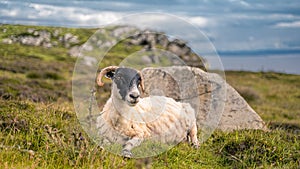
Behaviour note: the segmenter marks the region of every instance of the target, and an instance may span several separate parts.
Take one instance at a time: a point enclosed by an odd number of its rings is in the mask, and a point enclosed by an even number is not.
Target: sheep
[[[97,119],[97,128],[103,130],[104,124],[109,126],[104,130],[108,130],[112,129],[118,133],[128,138],[123,146],[121,154],[125,157],[131,158],[132,156],[131,150],[135,147],[139,146],[143,140],[155,138],[165,143],[182,141],[186,138],[191,142],[194,148],[198,148],[197,130],[195,112],[193,108],[187,103],[176,102],[174,99],[163,96],[152,96],[141,98],[141,92],[144,92],[144,82],[141,72],[131,68],[113,66],[109,66],[101,70],[101,71],[97,77],[97,84],[103,87],[102,76],[112,80],[112,84],[111,95],[104,106],[100,116]]]

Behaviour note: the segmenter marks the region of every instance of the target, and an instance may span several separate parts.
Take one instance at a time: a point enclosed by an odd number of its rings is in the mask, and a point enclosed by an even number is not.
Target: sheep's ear
[[[115,71],[110,71],[106,73],[105,76],[107,78],[111,79],[111,81],[114,77],[115,73]]]
[[[140,83],[141,91],[144,92],[145,92],[144,81],[144,79],[141,72],[139,70],[138,74],[140,75]]]

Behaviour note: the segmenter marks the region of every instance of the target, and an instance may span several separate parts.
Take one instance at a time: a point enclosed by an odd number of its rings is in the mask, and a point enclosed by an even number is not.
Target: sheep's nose
[[[139,93],[132,93],[128,95],[131,97],[129,98],[135,99],[135,100],[140,97]]]

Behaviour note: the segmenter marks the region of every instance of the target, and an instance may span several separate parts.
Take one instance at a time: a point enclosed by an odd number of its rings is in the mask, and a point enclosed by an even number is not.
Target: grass
[[[240,92],[247,100],[250,104],[260,115],[264,120],[270,123],[279,123],[294,124],[299,126],[300,122],[300,104],[299,106],[300,98],[300,79],[298,75],[292,75],[270,72],[269,73],[263,72],[253,73],[255,72],[226,72],[226,77],[228,82]]]
[[[9,45],[0,43],[0,153],[0,168],[152,168],[280,168],[300,168],[300,108],[299,104],[300,98],[300,76],[269,72],[226,72],[227,81],[237,89],[249,103],[268,124],[270,131],[245,130],[228,133],[217,131],[196,150],[191,148],[187,143],[181,143],[168,151],[153,157],[141,159],[125,159],[104,150],[96,144],[85,134],[78,121],[73,107],[71,93],[71,78],[75,59],[67,55],[67,49],[62,46],[47,49],[40,47],[25,46],[18,44]],[[7,29],[6,33],[0,33],[0,40],[11,35],[21,34],[29,28],[33,27],[37,29],[53,31],[58,28],[62,32],[69,32],[80,37],[82,43],[95,30],[27,26],[1,25],[0,30]],[[105,65],[123,59],[114,56],[120,56],[139,50],[138,46],[127,49],[121,44],[109,53]],[[105,98],[108,96],[109,88],[105,88],[99,102],[105,102]]]

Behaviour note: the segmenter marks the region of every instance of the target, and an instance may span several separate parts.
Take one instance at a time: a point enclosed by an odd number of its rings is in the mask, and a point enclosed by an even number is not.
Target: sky
[[[69,1],[65,0],[39,1],[4,1],[0,0],[0,23],[36,25],[76,27],[99,27],[104,26],[130,14],[145,12],[152,12],[165,13],[177,16],[186,20],[194,25],[206,35],[215,47],[223,62],[224,68],[228,70],[238,70],[267,71],[269,70],[290,73],[300,74],[300,32],[300,0],[178,0],[174,1],[152,0],[137,0],[117,1],[119,0],[101,1],[92,0],[84,1]]]

